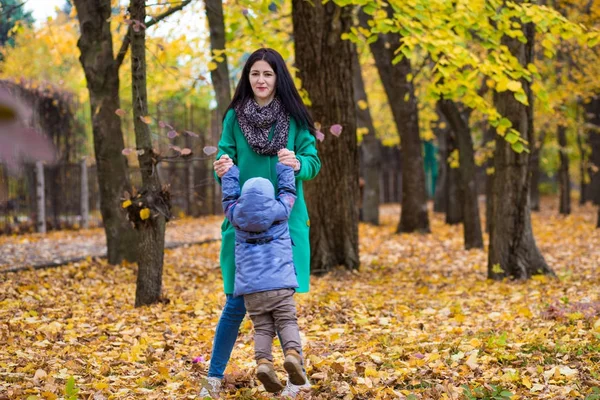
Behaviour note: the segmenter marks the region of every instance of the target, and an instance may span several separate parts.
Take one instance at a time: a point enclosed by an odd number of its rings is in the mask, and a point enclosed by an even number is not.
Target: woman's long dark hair
[[[269,64],[275,73],[276,81],[275,96],[279,97],[283,105],[292,118],[294,118],[300,127],[308,129],[313,135],[316,132],[313,120],[302,100],[294,84],[293,80],[281,55],[275,50],[268,48],[261,48],[252,53],[245,64],[232,101],[228,107],[225,114],[239,104],[243,105],[248,101],[254,97],[249,78],[251,67],[258,61],[263,60]]]

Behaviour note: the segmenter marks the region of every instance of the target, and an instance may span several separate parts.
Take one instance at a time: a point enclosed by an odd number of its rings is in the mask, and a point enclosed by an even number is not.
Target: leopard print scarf
[[[278,151],[286,147],[288,139],[290,118],[279,98],[275,97],[267,106],[260,107],[254,99],[251,99],[243,105],[236,105],[235,110],[240,127],[248,143],[255,152],[262,155],[277,155]],[[269,141],[268,137],[273,124],[275,124],[275,130],[272,139]]]

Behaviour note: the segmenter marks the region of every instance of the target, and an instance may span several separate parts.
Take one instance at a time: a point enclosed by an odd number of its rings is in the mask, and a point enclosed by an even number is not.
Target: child
[[[289,380],[295,385],[302,385],[306,382],[302,365],[301,344],[293,296],[298,285],[292,254],[292,243],[287,222],[296,198],[295,177],[292,167],[277,163],[278,193],[277,198],[271,181],[263,178],[252,178],[245,183],[240,194],[239,169],[235,165],[222,177],[223,207],[226,216],[234,227],[236,236],[235,251],[236,268],[234,290],[234,297],[243,295],[246,308],[253,322],[255,331],[255,358],[258,364],[257,376],[268,392],[276,392],[284,388],[273,369],[272,344],[273,339],[278,332],[285,355],[284,368],[288,372]]]

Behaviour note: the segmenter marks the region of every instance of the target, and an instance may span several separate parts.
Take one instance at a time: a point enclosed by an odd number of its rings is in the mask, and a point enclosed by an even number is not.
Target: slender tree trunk
[[[458,168],[453,168],[447,159],[447,180],[446,184],[447,188],[447,198],[446,202],[447,206],[445,223],[451,225],[456,225],[462,223],[464,219],[463,214],[463,209],[462,205],[463,201],[463,195],[460,183],[460,176]],[[456,143],[455,135],[451,131],[446,135],[447,141],[448,157],[457,148]]]
[[[353,57],[354,79],[354,99],[356,104],[357,128],[368,128],[368,133],[363,136],[363,141],[360,149],[362,153],[364,186],[363,190],[362,207],[362,221],[376,225],[379,225],[379,206],[380,186],[379,175],[381,171],[381,142],[377,139],[371,115],[361,71],[358,54]],[[361,109],[358,105],[361,100],[367,104],[367,108]]]
[[[337,265],[343,265],[350,269],[357,269],[359,265],[358,242],[358,210],[356,206],[359,186],[358,152],[356,134],[356,116],[353,89],[353,45],[348,41],[340,39],[342,34],[349,31],[352,24],[352,7],[340,8],[332,2],[325,4],[303,0],[292,0],[292,14],[295,42],[295,58],[299,76],[312,102],[311,111],[315,121],[320,123],[324,132],[328,132],[331,125],[340,124],[344,127],[342,133],[338,138],[328,134],[324,141],[318,144],[322,168],[317,178],[306,185],[306,199],[311,219],[311,271],[316,273],[326,271]],[[340,207],[340,198],[347,205],[353,206]]]
[[[448,159],[449,154],[447,146],[449,133],[448,128],[440,129],[439,125],[433,130],[436,136],[439,144],[438,149],[439,160],[438,167],[438,176],[436,181],[436,185],[434,197],[434,212],[442,213],[446,213],[448,208],[448,178],[449,168],[447,159]],[[439,119],[440,121],[445,120],[442,113],[438,111]]]
[[[578,128],[577,131],[577,142],[580,158],[579,168],[580,188],[580,192],[579,205],[584,205],[588,200],[589,202],[588,190],[587,173],[588,155],[585,148],[583,136],[581,130]],[[578,121],[578,126],[579,126],[580,121]]]
[[[600,96],[597,96],[585,106],[587,126],[589,126],[588,133],[588,141],[591,151],[588,162],[589,166],[588,172],[590,178],[590,182],[588,186],[588,198],[595,204],[600,206]]]
[[[529,198],[530,170],[529,156],[527,152],[516,153],[508,142],[498,135],[496,141],[494,164],[495,173],[493,190],[488,268],[488,277],[497,280],[507,277],[526,280],[535,274],[554,274],[547,264],[538,248],[532,232]],[[509,91],[496,94],[495,103],[497,110],[511,121],[512,125],[528,143],[535,143],[533,124],[533,95],[529,83],[522,78],[521,82],[528,96],[529,106],[524,105],[515,99],[513,93]],[[533,44],[535,28],[532,24],[526,24],[523,30],[528,41],[527,45],[504,35],[502,42],[523,66],[533,61]]]
[[[531,173],[530,196],[531,209],[534,211],[540,211],[540,193],[539,189],[540,173],[540,155],[544,144],[545,132],[542,132],[538,144],[534,143],[532,146],[530,162]]]
[[[391,33],[387,34],[379,34],[377,40],[370,45],[385,91],[387,95],[401,140],[402,184],[402,203],[400,220],[397,232],[430,232],[427,205],[427,196],[422,148],[420,136],[417,100],[412,82],[408,80],[408,75],[412,73],[410,60],[406,58],[394,65],[392,61],[395,57],[395,52],[400,43],[401,37],[397,34]],[[366,26],[369,18],[362,10],[359,15],[361,25]]]
[[[228,68],[227,57],[224,51],[226,47],[225,25],[222,0],[205,0],[206,15],[208,20],[210,35],[211,50],[213,54],[218,53],[218,57],[222,57],[223,61],[217,63],[217,68],[211,72],[211,79],[216,96],[218,113],[217,120],[221,121],[231,100],[231,91]]]
[[[569,173],[569,160],[567,150],[566,127],[559,124],[558,131],[559,155],[560,160],[559,175],[560,198],[559,209],[560,214],[567,215],[571,214],[571,196],[570,198],[571,185]]]
[[[492,218],[492,206],[493,192],[494,172],[493,168],[494,162],[493,158],[487,158],[485,163],[486,173],[485,191],[486,193],[486,218],[485,227],[487,233],[491,232],[490,231],[490,227]],[[484,139],[483,139],[486,150],[490,147],[495,147],[495,143],[496,133],[495,128],[488,126],[484,134]]]
[[[140,193],[143,201],[151,213],[150,218],[141,221],[136,225],[139,231],[138,254],[138,268],[135,307],[154,303],[160,300],[162,288],[162,277],[166,218],[161,212],[157,212],[155,203],[161,201],[161,189],[156,166],[156,156],[153,151],[149,126],[141,120],[148,114],[146,75],[145,40],[145,29],[141,27],[137,30],[131,30],[132,99],[136,142],[138,151],[144,150],[138,157],[142,178],[143,187]],[[130,13],[132,21],[144,22],[146,17],[145,6],[145,0],[131,0],[130,7]]]
[[[456,136],[459,152],[459,170],[460,184],[462,196],[462,202],[464,233],[464,243],[465,249],[478,248],[483,248],[483,240],[478,202],[478,196],[475,179],[476,169],[474,155],[473,142],[470,129],[468,123],[463,117],[455,102],[451,100],[442,100],[439,104]]]
[[[111,0],[86,1],[82,0],[74,0],[80,25],[81,34],[78,44],[81,53],[80,60],[85,73],[90,99],[95,154],[100,195],[100,208],[107,241],[107,254],[109,263],[116,264],[124,259],[135,261],[136,233],[130,226],[120,206],[121,198],[124,192],[130,189],[126,159],[121,153],[124,147],[121,122],[115,111],[120,108],[118,67],[113,56],[113,42],[110,28]]]

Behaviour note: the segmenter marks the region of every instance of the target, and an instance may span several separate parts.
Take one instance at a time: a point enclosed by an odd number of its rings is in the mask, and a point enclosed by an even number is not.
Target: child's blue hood
[[[239,228],[245,231],[252,232],[261,232],[265,231],[273,224],[275,216],[271,211],[276,203],[273,186],[269,180],[262,178],[252,178],[247,181],[242,188],[240,197],[234,212],[234,217]]]

